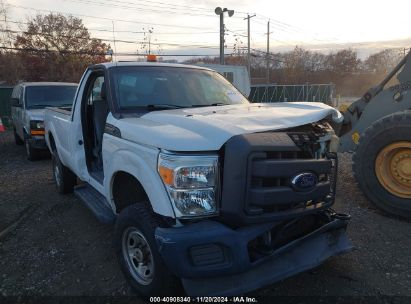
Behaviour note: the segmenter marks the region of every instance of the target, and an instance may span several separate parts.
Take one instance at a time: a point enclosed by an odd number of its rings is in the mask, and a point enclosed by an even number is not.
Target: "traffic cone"
[[[2,122],[1,117],[0,120],[0,132],[4,132],[5,130],[5,128]]]

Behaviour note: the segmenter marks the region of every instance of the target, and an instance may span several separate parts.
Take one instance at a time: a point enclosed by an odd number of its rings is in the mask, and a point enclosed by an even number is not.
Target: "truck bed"
[[[51,151],[52,147],[50,146],[49,133],[53,133],[54,140],[55,140],[57,145],[60,145],[60,141],[64,141],[65,138],[67,138],[70,130],[71,119],[72,113],[72,106],[66,106],[64,107],[47,107],[45,111],[44,117],[45,133],[45,137],[46,143]],[[66,159],[66,154],[59,151],[59,156],[63,163],[67,163],[65,157]]]
[[[63,107],[47,107],[47,110],[49,110],[53,111],[58,112],[65,115],[71,115],[72,110],[72,106],[67,106]]]

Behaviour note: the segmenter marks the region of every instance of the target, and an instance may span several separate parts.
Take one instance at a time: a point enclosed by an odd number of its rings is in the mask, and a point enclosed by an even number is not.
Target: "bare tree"
[[[386,73],[397,65],[402,58],[403,54],[396,49],[386,49],[374,54],[370,55],[364,63],[367,70],[371,72],[379,72]]]
[[[38,15],[28,21],[27,29],[17,36],[14,45],[17,49],[27,68],[24,78],[32,80],[78,81],[85,67],[91,64],[108,61],[107,55],[111,45],[104,44],[100,39],[92,38],[88,30],[83,24],[81,19],[72,16],[66,17],[61,14],[50,14],[46,15]]]
[[[8,48],[12,47],[12,34],[8,25],[8,19],[9,7],[6,1],[4,0],[0,0],[0,35],[0,46],[4,48]],[[3,49],[0,51],[7,51],[7,49]]]
[[[336,53],[332,53],[327,56],[327,69],[333,72],[340,73],[352,73],[358,71],[361,61],[358,57],[357,53],[351,49],[344,49]]]
[[[162,49],[156,38],[154,36],[154,27],[144,27],[142,28],[143,32],[143,40],[140,44],[140,53],[138,49],[136,53],[146,54],[144,55],[152,54],[154,49],[158,55],[162,53]]]

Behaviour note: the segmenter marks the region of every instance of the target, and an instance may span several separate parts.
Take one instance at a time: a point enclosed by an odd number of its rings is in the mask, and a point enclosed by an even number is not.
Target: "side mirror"
[[[20,102],[18,98],[11,98],[11,105],[15,107],[21,107],[22,105],[21,106]]]

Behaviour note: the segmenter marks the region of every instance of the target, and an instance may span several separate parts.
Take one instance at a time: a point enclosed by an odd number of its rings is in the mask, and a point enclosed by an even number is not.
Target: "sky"
[[[133,53],[142,51],[141,43],[147,36],[147,31],[151,29],[152,52],[167,55],[219,55],[219,17],[213,12],[216,7],[225,7],[235,12],[231,18],[225,15],[226,37],[226,46],[225,53],[231,53],[236,47],[245,48],[247,44],[247,14],[255,17],[250,18],[251,38],[251,49],[265,50],[267,38],[267,22],[270,21],[270,52],[290,50],[297,45],[309,49],[328,52],[348,47],[355,49],[363,56],[384,48],[403,48],[411,46],[411,1],[403,0],[382,1],[378,0],[345,0],[341,1],[329,0],[288,0],[284,1],[254,0],[202,0],[196,1],[172,0],[2,0],[9,4],[9,26],[15,30],[24,29],[24,24],[18,24],[38,13],[60,12],[64,14],[71,14],[82,19],[94,37],[101,38],[112,46],[117,53]]]

